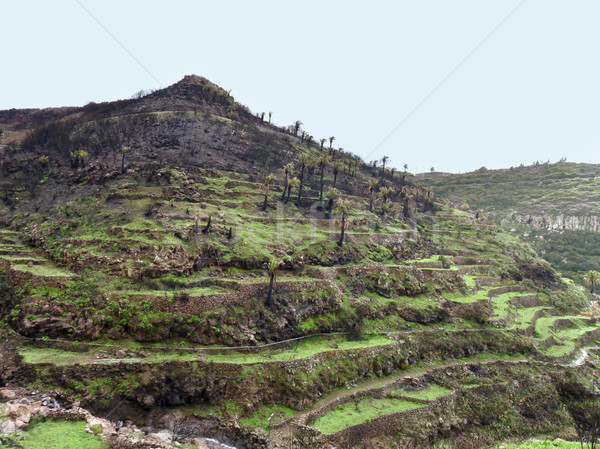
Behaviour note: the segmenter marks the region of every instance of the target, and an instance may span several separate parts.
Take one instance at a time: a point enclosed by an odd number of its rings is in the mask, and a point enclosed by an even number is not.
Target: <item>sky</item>
[[[75,105],[128,98],[139,90],[165,87],[192,73],[204,76],[227,90],[254,112],[273,111],[273,122],[284,126],[301,119],[304,129],[316,138],[336,136],[334,144],[369,161],[388,156],[390,164],[400,169],[407,163],[410,172],[430,171],[465,172],[481,168],[505,168],[566,157],[568,161],[600,163],[600,62],[598,47],[600,40],[600,3],[596,0],[511,0],[329,1],[230,1],[74,0],[40,1],[20,0],[2,4],[0,91],[0,109]]]

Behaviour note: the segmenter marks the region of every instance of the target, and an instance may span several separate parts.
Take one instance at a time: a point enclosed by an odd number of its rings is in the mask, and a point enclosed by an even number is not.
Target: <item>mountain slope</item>
[[[42,391],[55,390],[65,404],[80,403],[101,415],[142,426],[169,427],[177,443],[190,444],[194,436],[225,437],[243,447],[415,447],[434,442],[466,449],[470,440],[487,444],[537,433],[559,434],[574,427],[580,405],[594,395],[586,381],[590,365],[568,366],[581,349],[597,340],[600,329],[587,311],[590,302],[583,289],[566,282],[526,244],[468,212],[458,210],[401,177],[369,167],[353,155],[314,143],[298,129],[279,128],[254,116],[215,85],[200,77],[187,77],[178,84],[137,99],[73,108],[0,112],[10,146],[1,148],[0,311],[4,318],[2,356],[1,382]],[[540,415],[531,412],[530,406],[546,411]],[[596,360],[592,350],[584,360]]]
[[[600,226],[600,165],[559,162],[555,164],[540,164],[503,170],[489,170],[481,169],[475,172],[458,175],[419,175],[418,184],[432,186],[437,194],[452,201],[458,206],[466,203],[472,211],[480,210],[533,245],[536,250],[566,276],[580,281],[587,270],[600,270],[600,253],[598,249]]]

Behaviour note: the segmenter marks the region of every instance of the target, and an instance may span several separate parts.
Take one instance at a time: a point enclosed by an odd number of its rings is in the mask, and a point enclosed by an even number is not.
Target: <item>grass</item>
[[[245,354],[241,353],[225,354],[207,354],[204,358],[208,361],[212,361],[224,363],[231,363],[244,364],[293,360],[307,358],[316,354],[324,352],[337,351],[378,346],[391,344],[394,341],[382,336],[377,336],[364,340],[359,340],[355,341],[338,339],[331,340],[323,339],[312,339],[303,341],[296,343],[292,349],[267,351],[256,354]],[[338,348],[331,347],[334,342]]]
[[[562,440],[557,440],[553,441],[547,440],[531,440],[517,445],[511,444],[501,444],[493,448],[496,449],[581,449],[581,444],[577,442],[569,442]]]
[[[313,426],[325,434],[330,434],[367,421],[374,418],[385,415],[404,411],[425,406],[425,405],[404,400],[391,398],[377,399],[368,397],[355,402],[348,402],[341,404],[315,421]]]
[[[408,397],[416,399],[427,400],[433,400],[443,396],[449,395],[453,391],[451,390],[436,384],[429,384],[427,387],[421,390],[413,390],[401,389],[391,390],[390,393],[395,395]]]
[[[270,424],[273,425],[294,414],[293,410],[289,408],[275,405],[276,406],[264,406],[255,411],[251,416],[242,418],[239,420],[239,424],[250,427],[267,429],[269,425],[269,417],[273,414]]]
[[[382,336],[377,336],[366,340],[355,341],[339,339],[310,339],[296,343],[293,348],[282,350],[268,350],[255,354],[249,354],[237,352],[229,354],[203,354],[202,358],[207,361],[235,364],[246,364],[303,359],[319,353],[340,350],[345,350],[386,345],[394,341]],[[178,352],[152,353],[149,357],[142,359],[133,358],[117,359],[96,359],[94,351],[82,352],[77,352],[46,348],[23,348],[20,352],[26,363],[39,364],[71,365],[77,363],[81,364],[100,363],[136,363],[142,361],[146,363],[159,363],[172,360],[183,361],[198,361],[198,355],[194,353]],[[333,342],[337,345],[337,349],[332,347]]]
[[[30,424],[30,429],[23,433],[27,438],[21,442],[23,449],[50,449],[54,448],[61,449],[108,449],[109,446],[101,437],[85,432],[86,424],[84,421],[61,421],[49,420],[47,421]]]
[[[30,267],[24,264],[17,264],[13,266],[13,269],[20,271],[24,271],[29,272],[35,275],[49,277],[67,277],[74,276],[74,273],[60,268],[44,265],[34,265]]]

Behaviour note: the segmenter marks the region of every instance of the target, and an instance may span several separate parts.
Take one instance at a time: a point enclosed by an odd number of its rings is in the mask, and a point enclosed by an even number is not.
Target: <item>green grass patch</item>
[[[108,449],[109,445],[99,436],[85,432],[86,424],[84,421],[61,421],[50,420],[42,422],[34,422],[25,433],[26,439],[21,442],[23,449],[49,449],[53,448],[68,449]]]
[[[391,398],[377,399],[368,397],[355,402],[347,402],[340,405],[316,420],[313,426],[325,434],[330,434],[367,421],[374,418],[385,415],[421,407],[425,405],[404,400]]]
[[[289,349],[265,351],[255,354],[234,353],[230,354],[209,354],[205,355],[205,360],[226,363],[245,364],[292,360],[307,358],[319,353],[325,352],[346,350],[379,346],[391,344],[394,341],[384,336],[376,336],[363,340],[325,339],[312,339],[304,340],[294,344],[293,348]],[[337,348],[331,346],[337,345]]]
[[[495,449],[581,449],[581,444],[577,442],[569,442],[562,440],[548,441],[550,440],[531,440],[517,445],[513,444],[501,444],[493,448]]]
[[[242,418],[239,420],[239,424],[250,427],[267,429],[269,425],[269,417],[273,414],[270,424],[274,425],[293,415],[294,411],[289,408],[281,406],[263,406],[254,412],[251,416]]]
[[[12,267],[14,270],[29,272],[35,275],[41,276],[52,277],[70,277],[76,275],[68,270],[50,266],[44,265],[34,265],[30,267],[24,264],[17,264]]]
[[[440,397],[448,395],[453,391],[451,390],[436,384],[429,384],[426,388],[419,390],[415,390],[399,389],[391,390],[390,393],[395,395],[408,397],[416,399],[427,400],[433,400]]]

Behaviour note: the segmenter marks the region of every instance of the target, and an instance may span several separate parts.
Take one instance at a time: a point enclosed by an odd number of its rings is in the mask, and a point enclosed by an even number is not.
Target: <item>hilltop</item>
[[[242,448],[302,447],[343,448],[423,447],[426,443],[466,449],[539,435],[577,436],[576,430],[585,427],[594,392],[591,376],[598,360],[593,346],[600,332],[586,291],[560,275],[528,245],[468,210],[460,210],[406,177],[376,168],[301,129],[299,122],[283,128],[237,103],[229,93],[202,77],[190,76],[172,86],[131,99],[75,108],[0,111],[4,135],[0,152],[0,299],[2,343],[1,398],[40,391],[59,402],[68,415],[85,421],[113,447],[139,447],[141,435],[168,428],[160,444],[193,444],[197,436],[213,436]],[[32,399],[26,419],[7,414],[16,428],[39,414],[65,420],[63,411],[36,410]],[[80,406],[108,420],[98,421]]]
[[[427,174],[418,176],[418,183],[432,187],[438,195],[451,200],[457,207],[468,206],[471,211],[480,211],[529,243],[563,275],[581,282],[583,275],[590,270],[600,270],[600,253],[598,249],[600,241],[600,165],[577,163],[558,162],[554,164],[547,163],[496,170],[480,169],[471,173],[452,175]]]

